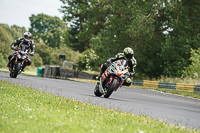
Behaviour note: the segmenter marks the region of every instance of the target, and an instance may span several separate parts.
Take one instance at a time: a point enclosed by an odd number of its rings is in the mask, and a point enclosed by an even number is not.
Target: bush
[[[79,56],[78,67],[79,70],[84,70],[82,69],[91,70],[95,70],[96,65],[97,67],[96,63],[99,57],[98,57],[93,49],[89,49],[85,51],[84,50],[83,55]]]
[[[7,65],[8,61],[7,56],[2,54],[1,52],[0,54],[0,59],[1,63],[0,64],[0,68],[3,67],[5,67]]]
[[[43,61],[39,54],[37,53],[35,53],[35,55],[31,57],[30,57],[32,61],[32,66],[39,67],[43,65]]]
[[[195,79],[199,79],[200,77],[200,48],[197,50],[195,50],[191,49],[191,58],[190,56],[191,65],[188,66],[183,73],[184,73],[184,76],[187,76]]]

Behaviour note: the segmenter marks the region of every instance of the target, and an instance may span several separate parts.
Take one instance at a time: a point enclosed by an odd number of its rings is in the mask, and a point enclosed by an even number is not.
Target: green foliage
[[[0,68],[3,67],[5,67],[8,62],[8,56],[7,56],[2,53],[0,53],[0,59],[1,63],[0,64]]]
[[[94,70],[96,66],[97,66],[99,65],[95,64],[98,60],[99,58],[96,54],[94,50],[93,49],[89,49],[85,51],[82,53],[83,54],[79,56],[78,65],[78,69],[81,70]]]
[[[122,1],[107,1],[101,0],[83,1],[61,0],[64,5],[61,9],[65,16],[64,19],[67,23],[72,24],[69,28],[71,32],[68,32],[69,37],[66,39],[70,42],[69,46],[82,52],[87,49],[92,48],[100,58],[95,64],[99,64],[105,62],[107,58],[111,57],[120,52],[126,47],[128,46],[133,48],[135,52],[135,56],[138,63],[137,68],[137,73],[146,75],[151,78],[155,77],[156,78],[162,75],[167,76],[181,76],[185,67],[189,66],[190,48],[197,49],[200,45],[199,37],[200,32],[198,27],[200,27],[200,14],[198,13],[200,8],[200,1],[192,0],[188,1],[184,0],[178,1],[170,1],[162,0],[156,1],[152,0],[146,1],[134,1],[130,0]]]
[[[0,24],[0,58],[1,64],[0,62],[0,67],[5,67],[8,62],[8,57],[10,53],[11,55],[12,51],[10,50],[10,46],[13,41],[14,35],[16,36],[16,34],[19,34],[15,31],[12,31],[14,30],[7,25],[5,24]]]
[[[165,26],[169,27],[174,30],[168,32],[168,34],[166,34],[165,41],[163,41],[161,49],[161,54],[160,54],[163,61],[163,74],[167,76],[176,76],[180,77],[183,73],[184,68],[188,66],[190,63],[189,59],[190,57],[190,49],[197,49],[200,45],[199,40],[200,42],[199,34],[200,36],[200,31],[198,27],[200,26],[200,22],[199,24],[200,18],[199,12],[200,6],[200,1],[192,0],[188,1],[185,0],[172,3],[172,8],[167,11],[166,10],[165,16],[169,18],[165,20],[167,21]]]
[[[40,42],[42,41],[48,45],[49,46],[54,48],[57,47],[59,48],[62,45],[64,45],[62,41],[63,41],[63,35],[65,31],[66,33],[67,28],[66,24],[61,20],[57,17],[52,17],[45,14],[39,14],[37,15],[32,15],[29,19],[31,22],[31,28],[29,30],[33,35],[33,37],[36,42]]]
[[[43,43],[38,43],[40,44],[36,44],[36,52],[39,53],[40,57],[42,58],[43,62],[44,65],[48,65],[51,64],[52,60],[51,55],[53,52],[52,53],[53,49],[47,45]]]
[[[79,52],[76,52],[69,48],[61,45],[59,48],[54,48],[44,43],[35,43],[36,48],[36,52],[34,56],[30,56],[30,57],[33,63],[30,65],[38,67],[44,65],[60,65],[59,56],[61,54],[65,54],[66,56],[66,60],[74,62],[78,62],[78,60]],[[8,25],[4,24],[0,24],[0,48],[1,46],[0,53],[0,58],[1,62],[0,67],[5,67],[8,61],[8,56],[13,52],[10,48],[11,43],[16,39],[24,36],[22,36],[25,31],[26,31],[24,27],[19,27],[15,25],[10,27]],[[33,39],[38,39],[36,34],[36,38],[33,37]],[[57,27],[58,29],[59,31],[59,27]],[[53,27],[52,25],[50,28]],[[53,36],[52,40],[54,38]]]
[[[10,33],[8,32],[7,31],[4,27],[6,26],[4,25],[1,24],[0,27],[0,44],[1,50],[0,48],[0,53],[5,54],[9,54],[10,51],[9,51],[11,43],[12,43],[12,39],[13,39]],[[5,25],[7,26],[9,25]]]
[[[43,43],[36,43],[36,51],[40,56],[42,59],[44,65],[60,65],[59,56],[61,54],[62,54],[66,55],[66,59],[64,59],[68,61],[77,62],[78,60],[78,58],[79,52],[76,52],[71,49],[64,46],[62,46],[59,48],[53,48]]]
[[[41,67],[43,65],[43,61],[39,54],[37,53],[35,53],[35,55],[30,57],[32,62],[32,64],[30,65],[37,67]]]
[[[190,77],[196,79],[200,79],[200,48],[198,50],[194,50],[192,49],[191,51],[191,55],[190,59],[191,63],[188,67],[185,68],[184,75],[188,77]]]

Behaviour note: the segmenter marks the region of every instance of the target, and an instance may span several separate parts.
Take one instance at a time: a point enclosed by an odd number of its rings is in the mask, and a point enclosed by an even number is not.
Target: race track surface
[[[193,128],[200,129],[200,100],[171,94],[168,94],[156,91],[144,89],[130,88],[123,87],[119,89],[111,95],[108,99],[101,97],[96,97],[93,91],[96,84],[89,83],[85,83],[67,80],[36,77],[27,76],[19,75],[16,79],[10,78],[8,73],[0,72],[0,80],[2,80],[18,84],[23,86],[27,86],[42,91],[48,92],[58,96],[64,97],[70,99],[74,99],[78,100],[92,104],[108,108],[119,110],[125,112],[131,112],[136,115],[145,115],[145,116],[161,120],[169,123],[178,124],[185,126],[189,128]]]

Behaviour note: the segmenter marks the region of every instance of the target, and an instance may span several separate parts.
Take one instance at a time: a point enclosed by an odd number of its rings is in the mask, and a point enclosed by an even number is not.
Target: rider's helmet
[[[31,40],[32,36],[33,35],[29,32],[25,32],[24,35],[24,37],[25,41],[29,42]]]
[[[128,47],[123,50],[124,56],[125,58],[129,60],[130,58],[131,60],[134,54],[134,52],[132,48]]]

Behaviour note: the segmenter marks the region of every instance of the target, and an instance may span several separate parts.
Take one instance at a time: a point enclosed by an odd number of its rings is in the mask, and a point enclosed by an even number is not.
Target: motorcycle
[[[18,49],[20,50],[15,51],[15,53],[11,59],[10,62],[10,68],[9,66],[10,76],[12,78],[16,78],[18,74],[19,75],[22,71],[22,67],[25,61],[27,60],[28,56],[28,50],[24,47],[26,46],[22,46]]]
[[[96,87],[95,85],[94,93],[97,97],[101,97],[103,94],[105,98],[109,98],[113,91],[117,91],[118,88],[121,87],[124,82],[129,76],[130,75],[128,69],[127,65],[126,60],[118,60],[118,61],[111,63],[111,64],[100,77],[100,81],[98,81]]]

